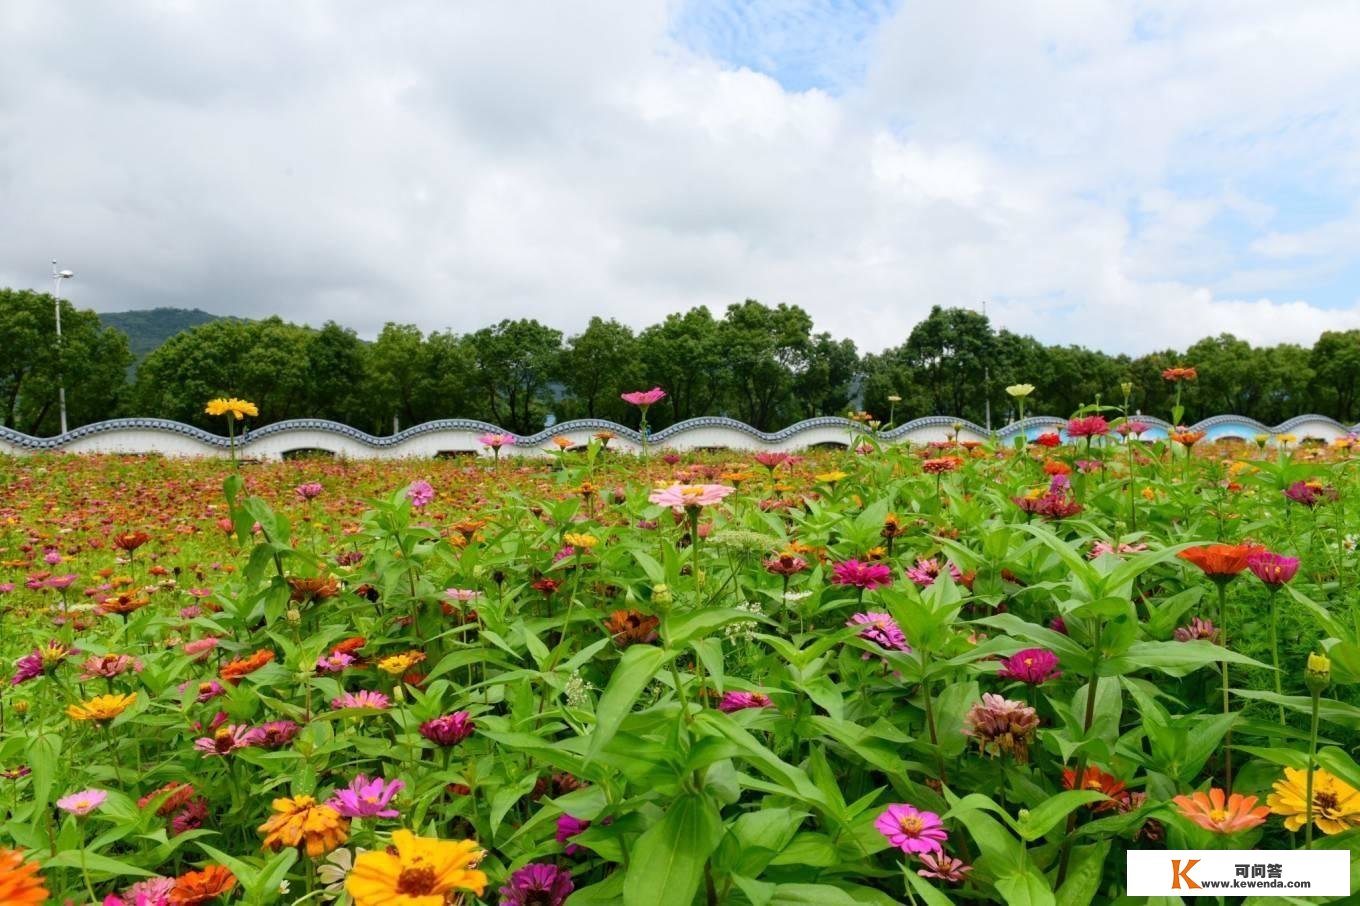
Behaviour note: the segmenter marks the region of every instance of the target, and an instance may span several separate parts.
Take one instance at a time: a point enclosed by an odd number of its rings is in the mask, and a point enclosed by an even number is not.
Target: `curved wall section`
[[[475,420],[451,419],[428,422],[389,436],[373,436],[343,424],[319,419],[296,419],[272,424],[237,437],[238,454],[249,459],[278,459],[297,451],[319,451],[346,458],[427,458],[442,455],[492,455],[479,439],[484,433],[507,434],[495,425]],[[179,422],[148,418],[110,420],[83,426],[56,437],[37,438],[0,426],[0,454],[15,455],[45,451],[227,457],[230,439]],[[740,421],[723,417],[702,417],[681,422],[653,434],[649,441],[651,448],[681,451],[707,449],[792,452],[820,445],[846,446],[867,436],[864,427],[841,417],[822,417],[806,420],[773,433],[761,432]],[[1360,429],[1319,415],[1301,415],[1272,428],[1245,417],[1225,415],[1203,420],[1190,428],[1205,431],[1208,439],[1238,438],[1247,441],[1260,434],[1285,434],[1331,441]],[[502,449],[502,455],[533,456],[554,448],[553,438],[564,437],[582,446],[600,431],[612,432],[611,449],[639,453],[643,440],[638,431],[603,419],[569,421],[529,436],[519,437]],[[962,440],[986,440],[986,429],[970,421],[930,415],[879,433],[882,442],[918,444],[948,440],[956,431]],[[997,439],[1007,442],[1022,433],[1031,440],[1045,432],[1064,433],[1065,420],[1037,415],[996,430]],[[1145,440],[1164,439],[1173,426],[1159,418],[1139,417],[1149,428]]]

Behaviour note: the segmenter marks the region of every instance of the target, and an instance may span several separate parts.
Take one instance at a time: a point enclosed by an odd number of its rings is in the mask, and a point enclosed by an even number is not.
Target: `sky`
[[[900,343],[933,305],[987,307],[994,324],[1044,340],[1138,354],[1229,332],[1257,343],[1313,342],[1322,330],[1360,328],[1360,3],[1349,0],[1216,2],[1081,0],[614,0],[602,2],[368,0],[119,0],[4,0],[0,31],[0,286],[48,289],[51,258],[77,273],[62,289],[76,305],[106,311],[172,306],[314,324],[334,320],[372,338],[388,320],[465,333],[507,317],[534,317],[571,335],[597,314],[640,328],[701,303],[717,312],[746,298],[803,306],[822,329],[872,352]]]

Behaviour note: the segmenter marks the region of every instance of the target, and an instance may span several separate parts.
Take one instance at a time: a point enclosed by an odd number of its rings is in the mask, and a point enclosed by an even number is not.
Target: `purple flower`
[[[69,795],[58,800],[56,804],[61,809],[77,817],[85,817],[100,808],[108,797],[107,791],[96,789],[88,789],[83,791]]]
[[[1258,551],[1248,556],[1247,566],[1264,584],[1273,589],[1277,589],[1292,580],[1297,573],[1300,565],[1300,559],[1263,551]]]
[[[874,563],[862,563],[856,559],[834,564],[832,582],[837,585],[850,586],[866,590],[872,590],[879,587],[889,585],[893,582],[890,568],[886,564]]]
[[[433,501],[435,497],[435,491],[431,484],[423,479],[417,479],[411,483],[406,492],[406,496],[411,502],[413,507],[421,508]]]
[[[320,673],[339,673],[354,663],[353,655],[343,652],[336,652],[319,657],[316,663],[316,670]]]
[[[942,853],[942,843],[949,837],[936,813],[921,811],[909,804],[892,804],[875,820],[875,826],[892,845],[909,854]]]
[[[718,707],[721,712],[728,713],[748,709],[773,707],[773,703],[767,695],[757,692],[731,691],[724,695]]]
[[[406,787],[402,780],[386,781],[379,777],[371,779],[360,773],[348,787],[336,790],[332,797],[326,804],[343,816],[349,818],[366,818],[370,817],[395,818],[400,814],[397,810],[387,807],[395,795]]]
[[[1324,486],[1321,482],[1314,480],[1301,480],[1291,484],[1284,492],[1285,496],[1290,500],[1311,508],[1321,503],[1339,500],[1339,493],[1334,487]]]
[[[555,837],[556,842],[566,844],[564,852],[568,855],[574,855],[581,847],[568,841],[573,837],[583,832],[591,826],[591,821],[576,818],[568,814],[564,813],[557,818]]]
[[[1059,661],[1055,653],[1047,649],[1039,648],[1031,648],[1022,650],[1002,661],[1002,668],[998,675],[1003,679],[1016,680],[1032,685],[1039,685],[1062,674],[1057,668]]]
[[[308,482],[299,485],[294,489],[296,494],[305,501],[309,501],[323,494],[324,488],[320,482]]]
[[[574,884],[568,871],[547,863],[529,863],[512,874],[507,884],[499,889],[501,897],[500,906],[561,906],[574,889]]]
[[[33,653],[21,657],[15,661],[15,673],[11,681],[11,685],[16,686],[41,676],[44,671],[43,659],[40,652],[36,648]]]
[[[424,722],[419,727],[419,731],[422,736],[440,746],[447,747],[459,744],[471,735],[475,727],[469,711],[460,711]]]
[[[1218,632],[1212,621],[1195,617],[1186,626],[1178,627],[1174,632],[1174,640],[1182,642],[1187,642],[1197,640],[1207,640],[1213,642],[1217,640]]]
[[[907,569],[906,574],[908,578],[921,588],[931,586],[944,568],[935,558],[918,558],[915,566]],[[950,576],[957,583],[961,583],[963,579],[962,573],[955,564],[950,561],[947,565]]]
[[[870,641],[887,650],[910,652],[911,648],[903,632],[890,614],[882,612],[855,613],[845,625],[850,626],[860,625],[867,627],[858,634],[860,638]],[[869,656],[866,651],[864,658]]]
[[[253,731],[253,744],[266,749],[278,749],[289,745],[300,730],[299,725],[291,720],[280,720],[265,723]]]

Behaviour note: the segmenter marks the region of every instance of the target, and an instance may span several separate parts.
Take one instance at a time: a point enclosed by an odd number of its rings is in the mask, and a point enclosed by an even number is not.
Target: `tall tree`
[[[619,397],[620,393],[642,388],[638,386],[642,369],[639,360],[639,344],[632,330],[617,321],[593,317],[584,331],[568,340],[561,359],[561,381],[567,392],[565,417],[609,418],[622,422],[636,420],[637,416]]]
[[[533,320],[502,320],[495,327],[484,328],[471,335],[470,340],[475,366],[475,377],[492,420],[501,427],[519,434],[530,434],[542,429],[545,415],[551,407],[550,383],[559,375],[562,333]]]

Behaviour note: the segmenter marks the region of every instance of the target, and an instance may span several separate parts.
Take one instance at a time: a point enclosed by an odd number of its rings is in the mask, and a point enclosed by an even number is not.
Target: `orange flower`
[[[634,644],[648,644],[656,640],[659,618],[655,616],[645,615],[637,610],[614,610],[604,624],[616,644],[621,648],[627,648]]]
[[[291,589],[290,596],[290,601],[294,603],[304,603],[319,600],[325,600],[336,596],[339,592],[339,581],[333,577],[320,577],[289,577],[287,581]]]
[[[1197,379],[1197,372],[1195,367],[1174,367],[1163,370],[1162,376],[1166,381],[1177,382]]]
[[[1170,433],[1170,439],[1187,447],[1190,447],[1205,437],[1205,431],[1180,430]]]
[[[245,658],[237,658],[222,666],[219,672],[222,679],[233,685],[239,683],[240,679],[258,670],[275,659],[273,650],[258,650]]]
[[[329,806],[317,803],[313,797],[302,795],[291,798],[278,798],[273,801],[272,807],[276,813],[257,829],[266,835],[261,847],[277,851],[284,847],[305,846],[308,855],[315,858],[335,849],[348,839],[349,821]]]
[[[201,871],[190,871],[178,877],[169,895],[169,902],[175,906],[200,906],[230,891],[236,885],[236,878],[230,870],[220,865],[210,864]]]
[[[137,531],[116,535],[113,540],[114,546],[128,552],[134,551],[139,547],[151,540],[151,536],[145,532]]]
[[[336,644],[332,650],[335,653],[343,653],[352,654],[367,644],[367,640],[363,637],[350,637]]]
[[[1271,811],[1266,805],[1256,806],[1259,797],[1234,793],[1228,796],[1223,789],[1214,787],[1207,793],[1198,791],[1189,796],[1179,795],[1172,800],[1176,805],[1180,814],[1200,827],[1213,832],[1223,834],[1237,833],[1257,826],[1263,823]]]
[[[945,456],[943,457],[926,459],[923,463],[922,467],[924,472],[928,474],[938,474],[951,472],[959,468],[964,463],[961,458],[954,456]]]
[[[1122,780],[1094,766],[1089,766],[1084,770],[1081,789],[1100,792],[1109,797],[1111,801],[1092,803],[1090,807],[1096,812],[1111,810],[1119,807],[1121,801],[1126,800],[1129,795]],[[1062,771],[1062,780],[1064,788],[1070,790],[1075,788],[1076,771],[1069,768]]]
[[[25,863],[23,851],[16,850],[0,850],[0,902],[8,906],[27,906],[45,903],[49,895],[36,863]]]
[[[1043,467],[1043,471],[1049,475],[1069,475],[1073,469],[1067,464],[1058,460],[1045,460]]]
[[[1260,545],[1244,544],[1235,545],[1220,544],[1192,547],[1180,552],[1177,556],[1199,567],[1211,580],[1225,582],[1247,569],[1247,561],[1251,554],[1262,549]]]

